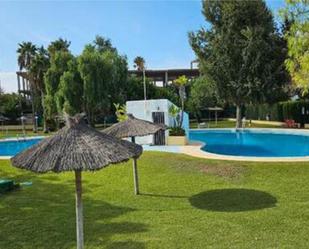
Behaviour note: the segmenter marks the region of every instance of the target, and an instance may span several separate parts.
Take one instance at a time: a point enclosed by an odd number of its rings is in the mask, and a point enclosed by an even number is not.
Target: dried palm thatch
[[[157,131],[166,129],[165,125],[161,124],[155,124],[151,122],[135,118],[132,114],[128,114],[128,118],[124,121],[116,124],[102,131],[107,134],[112,135],[116,137],[121,138],[131,137],[133,143],[135,143],[135,137],[138,136],[144,136],[156,133]],[[137,164],[137,160],[135,157],[133,160],[133,167],[134,187],[134,191],[136,195],[139,194],[139,189]]]
[[[11,159],[14,166],[41,173],[49,171],[59,172],[77,170],[91,170],[91,171],[100,169],[108,165],[122,162],[134,157],[138,157],[142,152],[142,147],[127,141],[121,140],[109,135],[99,132],[85,124],[81,118],[69,118],[69,125],[66,126],[53,136],[45,139]]]
[[[77,249],[84,249],[83,224],[82,188],[81,171],[88,170],[92,171],[100,169],[108,165],[126,161],[130,158],[136,158],[140,156],[142,152],[142,147],[133,143],[116,138],[99,132],[94,129],[87,126],[80,115],[71,118],[67,118],[67,126],[62,129],[53,136],[45,139],[32,147],[17,155],[11,159],[13,165],[17,167],[41,173],[49,171],[59,172],[66,171],[75,171],[76,197],[76,221]]]
[[[150,135],[156,133],[157,131],[166,129],[167,128],[163,125],[159,124],[155,124],[151,122],[144,120],[136,118],[131,114],[128,114],[128,118],[125,121],[117,123],[106,129],[102,131],[107,134],[112,135],[119,138],[142,136]]]

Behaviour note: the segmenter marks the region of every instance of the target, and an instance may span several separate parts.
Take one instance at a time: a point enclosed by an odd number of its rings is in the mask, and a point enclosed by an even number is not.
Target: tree
[[[286,0],[286,7],[283,13],[283,17],[287,19],[292,24],[285,34],[287,40],[288,46],[288,57],[286,60],[286,66],[291,76],[293,83],[298,87],[302,88],[305,95],[309,89],[309,0]]]
[[[145,59],[143,57],[139,56],[137,56],[134,60],[134,68],[135,68],[139,71],[143,71],[145,68]]]
[[[102,37],[102,36],[97,35],[95,38],[95,40],[93,42],[96,49],[101,53],[106,51],[117,52],[117,49],[114,47],[113,47],[110,39]]]
[[[192,47],[199,59],[200,63],[200,69],[216,86],[220,98],[236,106],[236,128],[241,127],[241,107],[246,104],[253,102],[263,102],[267,101],[274,89],[278,89],[282,84],[279,80],[278,73],[282,72],[282,63],[278,63],[277,57],[276,40],[278,35],[276,31],[271,12],[266,6],[264,1],[260,0],[248,1],[234,1],[205,0],[203,3],[203,13],[206,19],[212,26],[207,30],[203,28],[196,32],[189,33],[189,40]]]
[[[201,113],[201,110],[205,110],[206,108],[213,107],[219,104],[217,90],[215,84],[204,76],[202,76],[198,78],[194,80],[193,80],[191,88],[190,95],[188,99],[188,107],[192,114],[193,113],[198,120],[199,121]]]
[[[188,80],[185,75],[178,77],[174,82],[174,83],[177,87],[179,91],[179,95],[181,102],[181,113],[179,127],[182,127],[183,122],[184,110],[184,106],[186,98],[186,85],[188,84]]]
[[[60,38],[56,40],[51,42],[48,47],[48,49],[47,49],[51,57],[53,57],[54,56],[56,52],[62,51],[65,52],[69,52],[69,49],[71,42],[62,38]]]
[[[57,114],[57,110],[56,97],[55,99],[56,94],[59,89],[60,80],[62,76],[65,72],[69,70],[69,63],[74,57],[70,52],[64,51],[56,51],[52,56],[50,62],[50,66],[44,76],[45,89],[46,93],[44,100],[44,114],[47,119],[52,122]]]
[[[37,49],[35,45],[30,42],[23,42],[18,44],[17,55],[18,53],[18,61],[19,69],[21,70],[26,69],[26,70],[30,68],[31,63],[36,53]]]
[[[70,61],[68,61],[68,66],[67,71],[64,72],[60,78],[60,83],[58,87],[57,93],[55,95],[57,106],[58,113],[69,114],[67,115],[73,116],[84,111],[83,104],[83,82],[81,78],[80,74],[78,70],[78,63],[76,58],[72,57]]]
[[[124,103],[126,96],[125,89],[126,89],[128,70],[126,57],[118,54],[117,50],[112,49],[102,48],[102,43],[99,47],[98,44],[87,44],[78,60],[78,67],[84,83],[84,102],[85,110],[88,115],[91,124],[94,124],[96,117],[103,114],[112,114],[113,103]],[[107,47],[111,47],[110,43]]]
[[[38,110],[41,106],[44,112],[45,85],[44,82],[44,76],[48,69],[50,64],[49,61],[49,57],[48,52],[42,45],[37,51],[32,61],[29,69],[29,73],[32,79],[32,85],[33,97],[32,101],[35,102],[37,96],[39,100],[37,104],[35,109]],[[46,119],[44,113],[43,116],[43,130],[46,131]]]

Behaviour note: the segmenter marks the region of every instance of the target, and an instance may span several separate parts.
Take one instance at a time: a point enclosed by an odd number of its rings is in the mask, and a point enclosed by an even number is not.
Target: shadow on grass
[[[225,212],[237,212],[255,210],[268,208],[275,207],[277,200],[277,198],[266,192],[250,189],[216,189],[218,190],[213,190],[199,193],[189,198],[191,205],[199,209],[214,211]]]
[[[22,187],[17,191],[11,192],[0,200],[0,248],[21,249],[41,248],[48,249],[67,249],[76,247],[75,208],[75,188],[72,174],[72,180],[65,181],[57,180],[57,177],[48,177],[25,174],[17,176],[14,180],[19,181],[30,179],[34,184],[30,187]],[[113,205],[102,200],[105,198],[98,193],[92,196],[92,190],[87,188],[87,184],[83,184],[85,196],[83,197],[84,211],[84,220],[85,248],[105,248],[108,246],[115,249],[119,243],[119,248],[144,248],[142,242],[132,241],[119,242],[115,243],[112,238],[115,234],[131,234],[148,231],[145,224],[133,222],[113,222],[114,218],[121,216],[133,211],[135,209]],[[50,178],[46,181],[44,178]]]

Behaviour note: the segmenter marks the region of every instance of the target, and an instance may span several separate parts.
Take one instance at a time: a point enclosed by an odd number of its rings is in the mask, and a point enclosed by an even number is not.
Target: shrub
[[[185,130],[180,127],[171,127],[169,130],[169,135],[172,136],[185,136]]]

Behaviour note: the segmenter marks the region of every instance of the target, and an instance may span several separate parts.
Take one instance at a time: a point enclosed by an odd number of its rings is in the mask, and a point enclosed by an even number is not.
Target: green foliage
[[[117,121],[120,122],[127,120],[127,114],[126,107],[125,105],[121,105],[118,103],[114,103],[114,106],[116,110],[115,113],[117,117]]]
[[[179,122],[178,118],[179,116],[180,110],[177,106],[173,105],[171,105],[168,110],[169,115],[173,118],[174,126],[174,127],[178,127]]]
[[[84,102],[85,110],[87,113],[91,123],[94,123],[95,115],[98,114],[108,113],[109,110],[111,110],[113,102],[123,102],[125,98],[124,90],[127,79],[127,62],[125,57],[118,55],[118,53],[108,49],[106,50],[97,49],[95,46],[87,45],[79,58],[79,67],[78,67],[84,83]]]
[[[11,94],[5,93],[1,94],[0,95],[0,113],[4,115],[6,117],[10,119],[10,121],[15,121],[21,114],[21,109],[20,104],[22,100],[21,98],[18,94],[14,93]],[[25,103],[21,103],[25,106],[27,104]]]
[[[191,88],[190,95],[188,99],[188,105],[189,111],[197,117],[200,117],[202,109],[203,110],[204,110],[209,107],[213,107],[219,104],[217,91],[216,86],[212,81],[208,79],[204,76],[201,76],[191,82]]]
[[[266,104],[258,105],[252,105],[246,106],[246,119],[258,119],[265,120],[268,114],[271,120],[276,121],[283,121],[287,119],[292,119],[299,123],[306,122],[304,123],[309,123],[309,114],[307,114],[309,111],[309,101],[303,100],[297,101],[289,101],[281,102],[271,105]],[[305,108],[305,115],[302,114],[302,109]]]
[[[284,57],[278,60],[278,54],[282,49],[283,44],[279,43],[280,37],[276,31],[271,12],[267,7],[264,2],[260,0],[250,1],[234,1],[205,0],[203,3],[203,13],[206,19],[212,26],[207,30],[202,29],[195,33],[190,33],[189,38],[191,46],[199,58],[201,71],[216,85],[220,98],[232,104],[240,106],[247,103],[256,102],[275,101],[273,98],[274,93],[282,88],[282,85],[287,83],[286,79],[282,82],[283,66]]]
[[[138,56],[134,59],[134,68],[135,68],[140,71],[143,71],[145,68],[145,59],[143,57],[139,56]]]
[[[19,69],[21,70],[25,69],[29,69],[31,65],[31,63],[36,53],[37,49],[37,47],[33,44],[30,42],[23,42],[18,44],[17,55],[18,53],[18,61]]]
[[[173,127],[169,128],[169,136],[185,136],[185,130],[178,126],[177,127]]]
[[[57,105],[55,97],[59,88],[60,80],[62,76],[65,72],[69,70],[70,61],[72,61],[74,57],[70,52],[64,51],[57,51],[52,55],[50,62],[50,66],[44,76],[44,79],[46,95],[44,99],[44,106],[45,110],[44,112],[47,119],[50,120],[54,118],[57,113]]]
[[[309,0],[287,0],[286,3],[286,7],[283,11],[283,16],[288,19],[291,23],[290,29],[286,31],[285,36],[287,40],[288,44],[288,57],[286,61],[286,66],[290,74],[295,85],[303,89],[304,93],[307,93],[309,89],[309,23]]]
[[[55,96],[58,110],[58,113],[66,113],[72,116],[78,113],[83,112],[83,82],[81,78],[80,74],[78,70],[77,59],[73,57],[68,63],[68,70],[61,75],[60,79],[60,83],[57,92]]]
[[[162,87],[158,87],[151,83],[149,79],[147,78],[146,77],[145,84],[146,82],[147,94],[147,99],[167,99],[174,103],[174,104],[178,104],[179,103],[179,99],[176,90],[173,86]],[[130,76],[127,80],[127,83],[124,91],[126,100],[137,100],[144,99],[144,95],[143,78],[141,77],[137,77],[133,75],[134,76]]]

